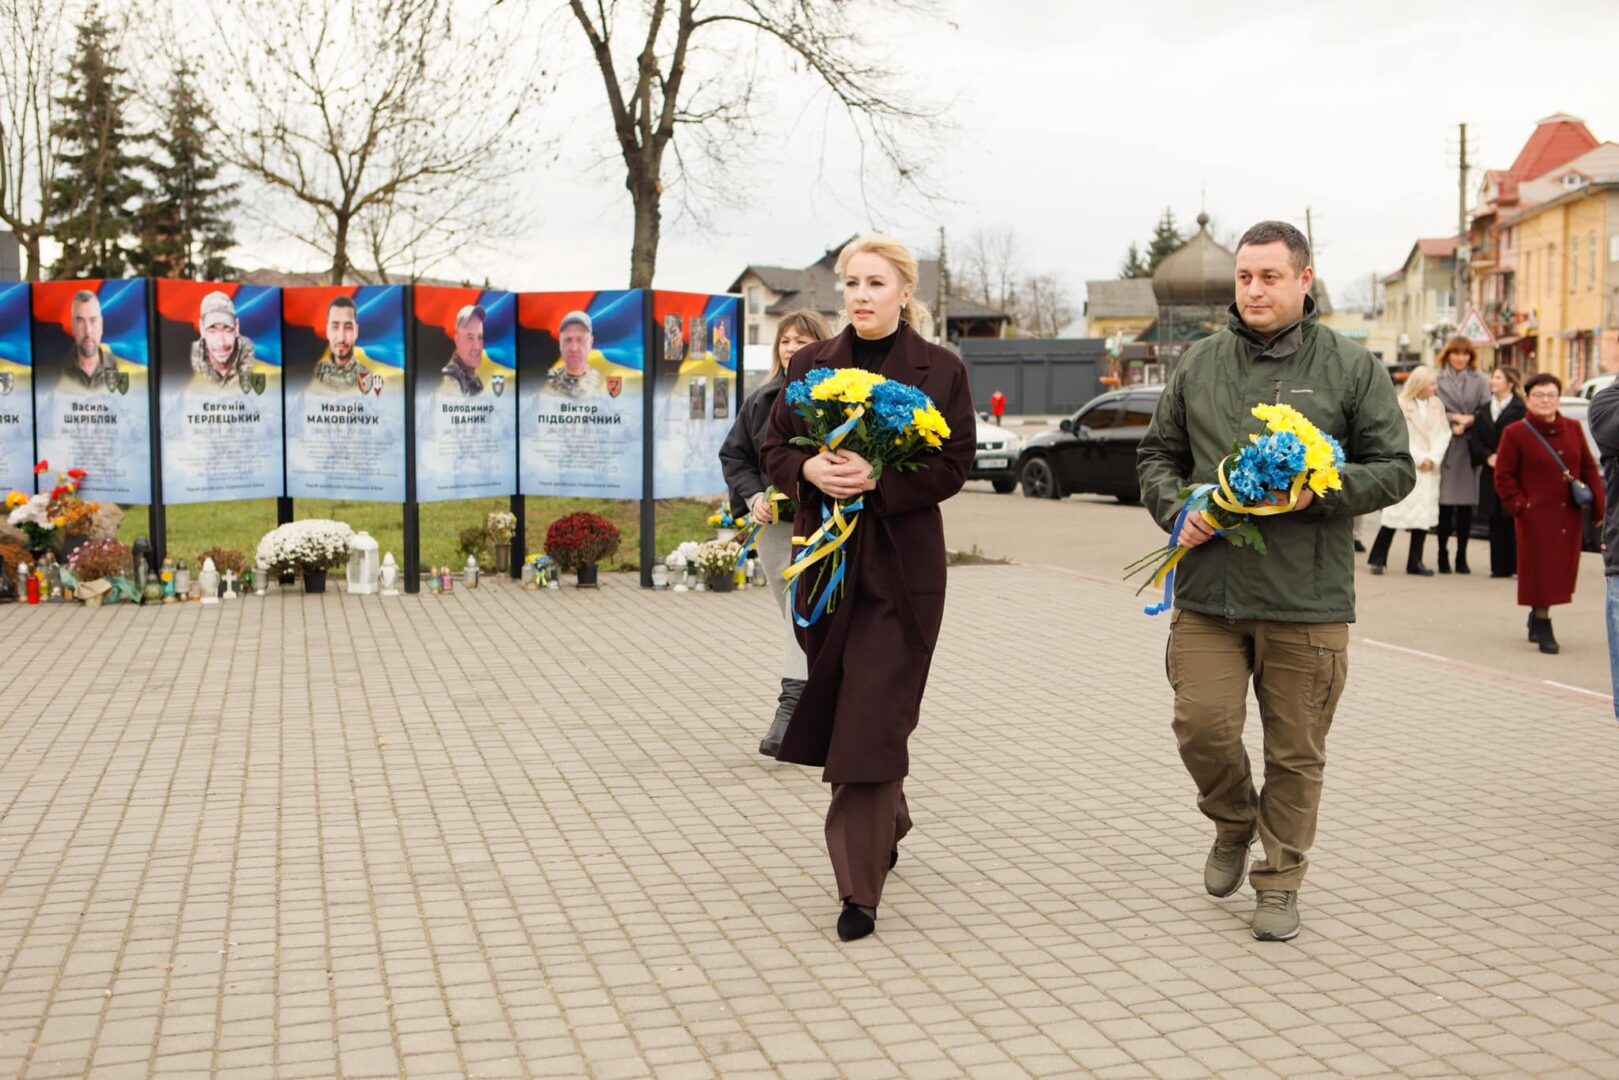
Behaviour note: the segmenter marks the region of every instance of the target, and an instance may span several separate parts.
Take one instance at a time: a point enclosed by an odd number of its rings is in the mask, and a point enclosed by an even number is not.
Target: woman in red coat
[[[1541,372],[1525,382],[1528,413],[1523,421],[1504,428],[1497,453],[1494,483],[1504,509],[1515,518],[1518,553],[1518,604],[1530,607],[1529,636],[1545,654],[1559,652],[1549,616],[1549,606],[1572,602],[1583,538],[1582,513],[1570,495],[1570,479],[1576,477],[1589,486],[1594,496],[1592,514],[1600,521],[1605,509],[1604,490],[1598,467],[1578,423],[1562,416],[1557,408],[1563,385],[1555,375]]]
[[[971,468],[975,446],[975,419],[965,367],[952,352],[926,341],[932,319],[914,297],[918,276],[917,261],[902,244],[883,236],[864,236],[845,246],[836,263],[849,327],[832,338],[803,347],[793,358],[786,377],[790,385],[815,367],[861,367],[918,388],[933,400],[951,430],[939,453],[925,455],[918,471],[887,470],[873,483],[870,464],[852,452],[815,453],[790,441],[809,432],[783,392],[776,400],[761,453],[771,483],[796,501],[795,536],[810,536],[820,525],[823,499],[865,498],[849,542],[843,595],[835,610],[799,632],[809,663],[808,680],[776,755],[783,761],[824,767],[823,780],[833,787],[824,833],[844,907],[836,928],[845,942],[871,934],[884,883],[910,822],[902,785],[908,771],[908,736],[915,727],[944,608],[946,556],[939,503],[958,492]],[[808,589],[798,590],[799,615],[809,617]]]

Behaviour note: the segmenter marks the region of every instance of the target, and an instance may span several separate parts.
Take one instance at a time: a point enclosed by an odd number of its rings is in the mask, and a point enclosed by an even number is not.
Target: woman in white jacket
[[[1444,405],[1437,398],[1437,378],[1433,369],[1425,365],[1413,369],[1399,396],[1407,427],[1411,455],[1417,469],[1415,486],[1405,499],[1382,512],[1381,528],[1369,555],[1368,564],[1373,575],[1383,573],[1396,529],[1412,531],[1406,573],[1429,577],[1435,572],[1421,563],[1426,531],[1436,528],[1439,520],[1440,471],[1452,433]]]

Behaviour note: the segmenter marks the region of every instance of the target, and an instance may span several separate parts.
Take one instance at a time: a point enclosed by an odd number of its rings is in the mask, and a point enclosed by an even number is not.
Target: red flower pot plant
[[[602,516],[588,512],[577,512],[553,521],[546,532],[545,552],[561,570],[577,572],[579,587],[594,587],[597,583],[597,563],[617,553],[620,545],[620,534],[614,525]]]

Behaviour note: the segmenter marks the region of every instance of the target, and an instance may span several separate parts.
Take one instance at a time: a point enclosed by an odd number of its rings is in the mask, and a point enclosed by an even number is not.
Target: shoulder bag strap
[[[1527,419],[1520,421],[1535,437],[1556,459],[1561,467],[1564,478],[1570,480],[1575,479],[1569,471],[1567,466],[1560,454],[1549,442]]]

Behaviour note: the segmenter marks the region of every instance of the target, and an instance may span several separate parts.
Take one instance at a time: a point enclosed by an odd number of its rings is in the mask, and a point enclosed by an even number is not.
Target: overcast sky
[[[1450,235],[1457,217],[1457,123],[1469,123],[1470,156],[1483,167],[1507,167],[1540,118],[1562,111],[1584,118],[1599,139],[1619,138],[1619,79],[1612,56],[1619,34],[1619,4],[1611,0],[1563,0],[1539,5],[1378,0],[1237,7],[1190,0],[1114,4],[1020,0],[953,0],[953,24],[873,30],[873,44],[938,101],[953,101],[954,131],[929,162],[950,200],[922,208],[886,203],[877,221],[919,248],[933,249],[940,224],[961,244],[976,227],[1010,226],[1030,271],[1055,273],[1081,301],[1087,278],[1111,278],[1131,241],[1145,242],[1165,205],[1189,226],[1202,204],[1226,233],[1271,216],[1304,224],[1305,207],[1313,207],[1318,269],[1337,298],[1355,281],[1399,267],[1416,236]],[[783,75],[771,83],[774,107],[761,116],[761,138],[736,152],[728,167],[747,197],[702,230],[666,217],[657,286],[719,292],[750,262],[800,266],[871,222],[854,195],[855,168],[846,137],[834,127],[826,161],[818,160],[820,110],[805,107],[807,84]],[[631,218],[619,164],[591,165],[610,152],[601,83],[573,23],[555,18],[545,25],[547,42],[563,50],[562,87],[542,115],[561,138],[560,152],[524,185],[535,223],[523,242],[493,259],[440,271],[519,289],[611,288],[627,281]]]

